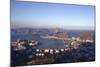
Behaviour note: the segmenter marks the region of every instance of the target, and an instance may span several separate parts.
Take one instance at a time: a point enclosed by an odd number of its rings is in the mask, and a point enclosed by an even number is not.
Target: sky
[[[11,0],[11,27],[14,28],[26,27],[31,28],[51,28],[58,27],[66,29],[94,29],[95,27],[95,6],[91,5],[93,6],[87,5],[82,5],[66,4],[57,4],[51,3],[35,2],[28,2]]]

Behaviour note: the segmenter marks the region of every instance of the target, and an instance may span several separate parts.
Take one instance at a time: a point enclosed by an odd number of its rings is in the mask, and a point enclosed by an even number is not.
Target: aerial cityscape
[[[11,66],[20,66],[35,65],[50,64],[65,63],[84,62],[95,61],[95,6],[89,5],[83,5],[65,4],[50,3],[38,2],[28,2],[12,0],[11,3]]]

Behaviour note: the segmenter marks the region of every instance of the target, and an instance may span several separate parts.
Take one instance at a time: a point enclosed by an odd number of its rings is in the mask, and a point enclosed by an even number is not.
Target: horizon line
[[[55,27],[10,27],[10,29],[25,29],[23,28],[28,29],[55,29],[56,28],[66,30],[95,30],[95,28],[91,29],[87,29],[83,28],[85,29],[79,28],[81,29],[77,28],[76,29],[74,28],[70,29],[72,28],[67,28]]]

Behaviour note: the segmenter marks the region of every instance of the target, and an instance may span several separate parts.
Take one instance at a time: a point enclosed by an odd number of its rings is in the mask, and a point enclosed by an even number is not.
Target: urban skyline
[[[91,5],[83,5],[67,4],[63,4],[38,2],[31,2],[21,1],[11,0],[11,30],[10,28],[11,34],[11,66],[22,66],[35,65],[50,64],[69,63],[80,62],[84,62],[95,61],[95,6]]]

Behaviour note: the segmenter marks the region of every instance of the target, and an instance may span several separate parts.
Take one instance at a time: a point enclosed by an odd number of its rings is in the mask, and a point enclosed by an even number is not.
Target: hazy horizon
[[[19,1],[11,0],[11,28],[53,28],[58,27],[64,29],[68,29],[83,30],[94,30],[95,28],[95,6],[85,5],[81,5],[65,4],[57,4],[49,3],[33,2],[23,2]]]

